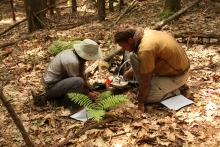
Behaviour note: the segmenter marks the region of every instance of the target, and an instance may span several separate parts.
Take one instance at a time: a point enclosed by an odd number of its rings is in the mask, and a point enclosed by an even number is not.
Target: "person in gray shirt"
[[[96,99],[96,98],[99,94],[99,92],[95,91],[92,90],[92,87],[87,80],[85,76],[85,65],[86,61],[91,60],[97,60],[102,58],[102,53],[97,43],[90,39],[85,39],[79,44],[74,44],[74,48],[65,50],[56,55],[52,61],[49,64],[43,77],[43,82],[45,86],[47,96],[53,99],[59,98],[63,100],[61,100],[61,104],[65,107],[74,106],[74,104],[69,98],[67,95],[69,93],[82,93],[87,95],[92,99]]]

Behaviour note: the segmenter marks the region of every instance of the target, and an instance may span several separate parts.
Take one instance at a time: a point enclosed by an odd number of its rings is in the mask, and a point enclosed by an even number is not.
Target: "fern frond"
[[[97,121],[99,122],[103,117],[104,116],[106,112],[103,110],[89,109],[88,110],[88,115],[92,117],[92,120]]]
[[[96,100],[96,101],[100,101],[107,98],[111,96],[112,92],[111,94],[111,91],[107,90],[109,91],[105,91],[101,93],[100,94]]]
[[[48,50],[56,54],[57,54],[63,50],[63,46],[66,46],[68,43],[65,41],[57,41],[53,43],[52,46],[49,47]]]
[[[83,94],[77,93],[68,93],[68,97],[73,101],[81,106],[83,106],[88,108],[92,108],[91,104],[94,102],[87,96]]]
[[[100,121],[105,114],[107,110],[109,110],[127,102],[128,102],[127,96],[125,95],[115,95],[111,96],[111,91],[105,91],[100,94],[98,99],[94,102],[87,96],[83,94],[75,93],[68,93],[68,96],[71,100],[80,105],[88,108],[88,115],[92,117],[92,119],[96,121]]]
[[[64,41],[62,41],[60,40],[55,42],[47,49],[56,54],[57,54],[62,51],[64,50],[73,48],[73,44],[78,44],[82,41],[78,40],[75,40],[70,42]]]
[[[127,102],[128,102],[127,96],[125,95],[115,95],[111,96],[107,98],[97,102],[98,106],[99,104],[100,109],[105,110],[117,107],[118,106]]]
[[[100,109],[100,106],[96,104],[98,103],[94,102],[90,105],[91,110],[92,109],[93,109],[97,110]]]

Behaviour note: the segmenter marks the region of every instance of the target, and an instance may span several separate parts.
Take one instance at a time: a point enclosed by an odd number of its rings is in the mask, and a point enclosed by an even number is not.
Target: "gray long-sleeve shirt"
[[[73,49],[69,49],[65,50],[56,55],[52,61],[50,62],[44,75],[43,80],[45,84],[49,84],[52,83],[57,82],[68,77],[72,77],[79,76],[79,62],[77,56],[73,53]]]

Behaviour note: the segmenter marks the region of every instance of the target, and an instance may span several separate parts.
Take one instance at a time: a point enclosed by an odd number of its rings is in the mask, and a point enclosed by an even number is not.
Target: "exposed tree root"
[[[25,142],[28,147],[33,147],[35,146],[33,142],[30,140],[29,136],[20,120],[14,110],[9,102],[6,98],[3,93],[3,89],[1,87],[0,92],[0,98],[2,102],[6,108],[10,115],[14,121],[14,122],[22,135],[23,138]]]
[[[211,33],[209,34],[202,33],[196,32],[183,32],[185,33],[180,33],[174,34],[174,37],[177,38],[181,38],[180,42],[182,43],[193,42],[192,39],[196,39],[198,40],[194,41],[195,43],[200,44],[220,44],[220,35],[218,34]]]
[[[160,30],[164,25],[178,17],[184,13],[189,9],[195,5],[202,1],[203,0],[196,0],[193,2],[188,6],[177,12],[166,19],[157,23],[155,26],[151,27],[151,29]]]

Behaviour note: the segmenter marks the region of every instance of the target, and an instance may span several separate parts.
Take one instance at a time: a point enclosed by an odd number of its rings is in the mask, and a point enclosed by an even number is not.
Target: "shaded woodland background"
[[[131,6],[132,1],[125,1],[125,7],[119,8],[116,3],[113,13],[106,10],[106,16],[105,21],[100,22],[93,1],[80,1],[77,13],[71,13],[71,7],[66,3],[57,6],[52,17],[46,13],[45,29],[39,30],[31,34],[28,33],[28,28],[26,20],[0,36],[0,56],[1,60],[0,67],[0,78],[4,95],[15,111],[22,123],[30,138],[36,146],[55,146],[67,139],[65,144],[68,146],[132,146],[214,146],[220,146],[220,110],[219,108],[220,86],[219,82],[220,72],[219,64],[220,60],[219,56],[220,50],[219,42],[220,34],[220,8],[219,10],[220,3],[208,0],[203,0],[180,16],[165,25],[160,29],[174,36],[186,51],[191,61],[191,66],[190,77],[187,83],[193,92],[194,104],[183,108],[178,111],[169,110],[161,105],[151,105],[147,106],[147,112],[143,114],[136,110],[135,99],[137,88],[126,89],[122,92],[128,95],[130,102],[127,104],[110,112],[97,127],[97,122],[88,121],[86,122],[81,122],[74,120],[69,117],[73,112],[62,107],[56,107],[48,102],[46,106],[38,106],[34,105],[33,97],[31,91],[38,93],[43,93],[43,86],[39,83],[47,65],[54,56],[48,49],[54,41],[61,40],[69,41],[75,39],[91,38],[99,43],[103,51],[105,56],[117,49],[116,45],[112,43],[114,31],[118,24],[123,23],[127,23],[137,26],[147,28],[152,28],[163,19],[159,14],[163,10],[164,0],[151,1],[149,0],[137,1],[133,7],[126,12],[127,8]],[[26,146],[21,134],[3,104],[0,102],[0,146]],[[0,32],[4,31],[12,25],[16,23],[12,21],[12,15],[10,12],[10,3],[6,0],[0,0]],[[15,15],[18,22],[26,18],[23,0],[14,0]],[[92,82],[97,81],[104,82],[106,77],[111,76],[111,74],[106,68],[95,72],[94,76],[89,80]],[[120,52],[107,62],[110,66],[120,62],[121,56]],[[180,2],[182,9],[186,7],[192,2],[185,0]],[[113,121],[105,122],[110,117],[117,118]],[[87,128],[93,125],[96,127]],[[89,62],[88,66],[93,63]]]

